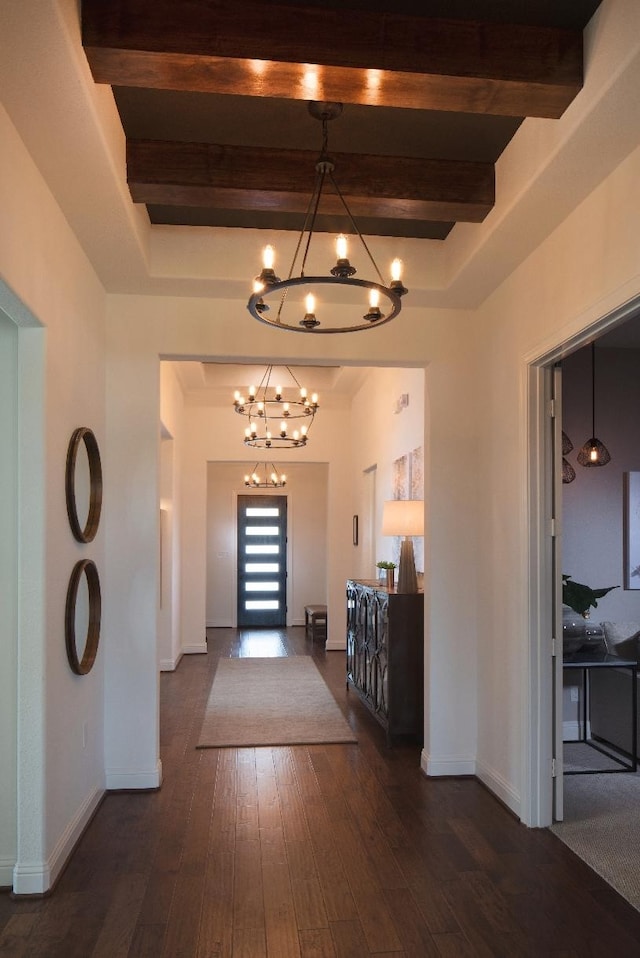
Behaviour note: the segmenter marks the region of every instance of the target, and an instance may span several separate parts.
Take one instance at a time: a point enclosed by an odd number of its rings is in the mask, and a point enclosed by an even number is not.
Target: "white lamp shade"
[[[383,510],[382,535],[387,536],[424,536],[424,500],[389,500],[384,502]]]

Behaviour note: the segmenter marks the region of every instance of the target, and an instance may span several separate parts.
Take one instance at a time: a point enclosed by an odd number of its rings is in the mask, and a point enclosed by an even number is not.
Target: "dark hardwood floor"
[[[15,958],[256,958],[361,958],[371,955],[454,958],[640,956],[640,915],[547,830],[527,830],[474,779],[426,779],[419,770],[419,747],[406,744],[387,749],[383,731],[344,684],[344,654],[313,647],[300,627],[285,632],[210,630],[208,656],[185,656],[176,672],[161,676],[161,749],[165,781],[157,793],[110,793],[104,800],[50,897],[38,900],[15,900],[0,894],[0,955]],[[196,750],[195,746],[216,661],[227,656],[312,654],[358,737],[358,745]]]

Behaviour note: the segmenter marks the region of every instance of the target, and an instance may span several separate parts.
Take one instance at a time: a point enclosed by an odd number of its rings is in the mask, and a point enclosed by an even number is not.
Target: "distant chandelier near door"
[[[374,328],[390,321],[401,312],[401,297],[408,292],[401,280],[402,262],[395,258],[391,266],[391,283],[386,284],[334,177],[335,166],[328,153],[328,122],[342,113],[342,103],[312,101],[307,105],[311,115],[322,122],[323,135],[321,152],[315,166],[316,173],[314,186],[287,279],[281,280],[274,271],[275,250],[268,244],[263,251],[263,269],[254,281],[253,293],[246,306],[253,317],[272,327],[301,332],[320,333],[350,332]],[[328,275],[308,275],[305,271],[324,187],[328,179],[338,197],[350,224],[377,275],[377,280],[354,279],[357,270],[348,259],[347,237],[342,233],[336,240],[337,261]],[[332,318],[327,322],[324,318],[328,313]]]
[[[264,473],[262,477],[258,471],[260,465],[257,461],[252,472],[253,473],[244,475],[244,482],[245,486],[253,488],[283,488],[286,484],[286,475],[278,472],[274,464],[263,463]],[[268,465],[271,465],[271,473],[268,472]]]
[[[234,408],[237,413],[248,418],[249,423],[245,430],[244,444],[249,446],[266,449],[304,446],[307,442],[308,432],[319,406],[318,396],[315,392],[309,397],[306,387],[300,385],[294,374],[288,366],[283,367],[297,388],[297,398],[287,398],[283,385],[270,386],[274,365],[268,365],[258,387],[249,386],[247,398],[236,389],[234,397]],[[303,420],[299,425],[291,420]]]

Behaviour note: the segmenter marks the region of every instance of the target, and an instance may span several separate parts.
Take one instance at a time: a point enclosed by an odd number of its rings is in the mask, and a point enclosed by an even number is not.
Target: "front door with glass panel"
[[[237,623],[239,628],[272,627],[286,627],[286,600],[287,498],[283,496],[249,495],[239,495],[238,500],[238,608]]]

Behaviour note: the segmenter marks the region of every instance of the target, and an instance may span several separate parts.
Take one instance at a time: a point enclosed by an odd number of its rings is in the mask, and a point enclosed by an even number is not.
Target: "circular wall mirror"
[[[102,502],[102,473],[99,449],[94,433],[89,428],[81,427],[74,431],[70,440],[67,454],[65,484],[67,511],[70,525],[74,536],[78,541],[86,543],[91,542],[96,534],[99,522]]]
[[[99,642],[101,618],[101,595],[99,577],[96,565],[92,560],[81,560],[74,566],[68,586],[65,613],[65,636],[68,660],[73,672],[79,675],[87,674],[93,666],[96,656]]]

